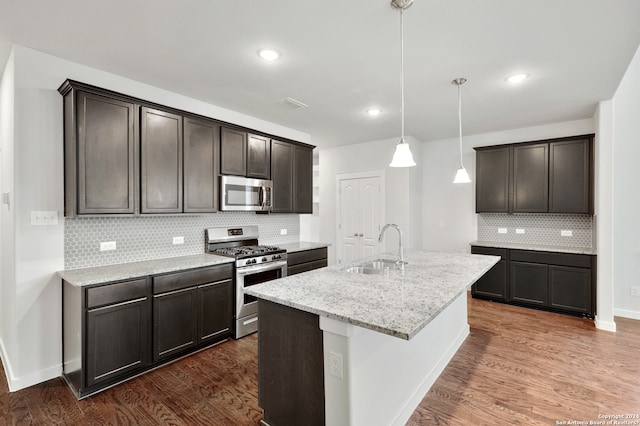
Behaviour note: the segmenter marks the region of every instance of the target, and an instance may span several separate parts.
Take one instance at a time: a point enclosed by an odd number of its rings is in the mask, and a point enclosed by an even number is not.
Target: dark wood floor
[[[624,414],[640,414],[640,321],[616,318],[618,333],[610,333],[595,329],[591,321],[470,299],[469,311],[470,335],[409,420],[408,425],[554,425],[560,420],[597,421],[599,415]],[[9,394],[3,370],[0,376],[0,425],[38,425],[61,424],[104,425],[117,424],[168,425],[257,425],[262,416],[257,403],[257,334],[237,341],[229,341],[139,377],[82,401],[77,401],[61,378]]]

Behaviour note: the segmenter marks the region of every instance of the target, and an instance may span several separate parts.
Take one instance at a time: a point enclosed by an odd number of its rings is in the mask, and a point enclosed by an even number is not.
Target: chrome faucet
[[[402,233],[398,225],[391,223],[387,223],[389,224],[384,225],[379,235],[378,242],[382,243],[384,239],[384,234],[387,229],[391,227],[397,230],[399,235],[399,239],[398,258],[397,264],[399,265],[400,269],[404,269],[404,263],[405,265],[403,251],[402,237]]]

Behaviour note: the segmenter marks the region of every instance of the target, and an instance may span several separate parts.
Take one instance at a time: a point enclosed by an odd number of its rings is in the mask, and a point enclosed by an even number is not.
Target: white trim
[[[430,389],[453,358],[470,333],[470,326],[467,324],[466,328],[463,328],[436,365],[429,374],[422,382],[414,394],[407,402],[392,424],[400,426],[405,425]]]
[[[617,316],[636,320],[640,320],[640,311],[636,311],[627,309],[614,308],[614,315]]]
[[[15,392],[46,381],[61,376],[62,372],[62,366],[60,365],[53,366],[45,369],[29,373],[21,377],[16,378],[10,363],[3,340],[0,338],[0,353],[7,380],[8,386],[10,392]]]
[[[605,331],[616,332],[616,323],[613,321],[606,321],[600,320],[597,314],[594,322],[596,327],[597,328]]]
[[[336,210],[335,214],[336,220],[336,227],[335,231],[336,243],[336,254],[335,263],[340,264],[342,257],[341,232],[340,228],[341,224],[341,207],[340,184],[341,180],[354,179],[358,179],[376,177],[380,178],[380,186],[379,209],[380,214],[379,219],[379,226],[381,227],[385,222],[386,191],[385,187],[386,177],[386,173],[385,169],[375,169],[366,171],[342,173],[336,173],[335,187],[336,199]]]

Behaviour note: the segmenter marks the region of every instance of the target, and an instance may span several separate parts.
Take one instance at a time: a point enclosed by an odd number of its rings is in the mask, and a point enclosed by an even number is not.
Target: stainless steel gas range
[[[245,227],[223,228],[211,228],[205,230],[206,251],[213,254],[235,258],[235,308],[234,312],[235,324],[235,338],[237,339],[257,331],[258,325],[257,298],[245,294],[244,289],[250,286],[286,276],[287,270],[287,255],[286,250],[277,247],[258,244],[258,226],[245,226]]]

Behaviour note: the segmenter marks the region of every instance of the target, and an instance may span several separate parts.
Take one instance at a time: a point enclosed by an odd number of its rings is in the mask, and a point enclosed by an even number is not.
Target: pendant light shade
[[[405,140],[404,135],[404,53],[403,26],[403,11],[408,8],[413,4],[413,0],[391,0],[391,7],[400,11],[401,49],[401,71],[400,75],[401,87],[401,137],[399,142],[396,146],[396,149],[392,161],[389,165],[391,167],[409,167],[416,166],[409,145]]]
[[[391,167],[408,167],[417,166],[414,160],[408,143],[403,140],[397,144],[392,160],[392,162],[388,165]]]
[[[462,120],[461,97],[461,85],[468,81],[464,78],[458,78],[453,80],[452,79],[452,84],[457,85],[458,91],[458,104],[459,138],[460,162],[460,166],[458,170],[454,179],[453,183],[470,183],[471,180],[463,164],[462,141]]]

